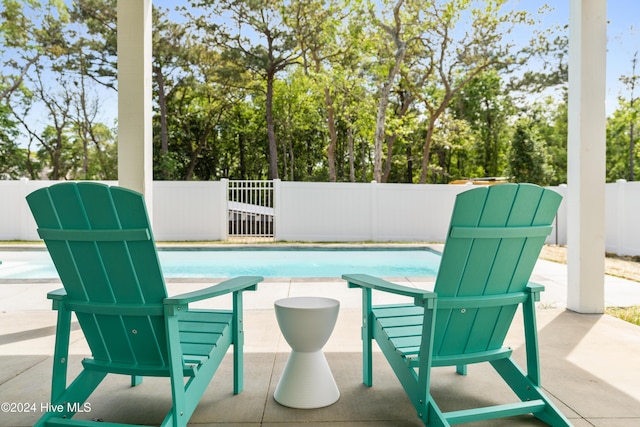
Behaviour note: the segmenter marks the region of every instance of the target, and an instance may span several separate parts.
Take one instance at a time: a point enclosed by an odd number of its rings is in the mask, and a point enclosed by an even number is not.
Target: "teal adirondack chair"
[[[43,415],[35,426],[72,425],[88,426],[96,423],[71,419],[108,373],[130,375],[132,387],[139,384],[144,376],[169,377],[171,386],[172,407],[161,426],[186,426],[200,399],[230,346],[234,346],[234,393],[239,393],[243,386],[243,368],[242,291],[255,290],[262,277],[237,277],[197,291],[168,298],[143,197],[138,193],[122,188],[88,183],[62,183],[38,190],[26,197],[36,221],[40,237],[44,239],[64,287],[48,294],[58,315],[52,380],[51,403],[54,410]],[[83,370],[71,384],[67,386],[67,365],[72,311],[77,318],[91,351],[91,357],[82,360]],[[232,293],[232,308],[228,310],[189,310],[189,303]],[[97,394],[92,403],[94,408],[99,398]],[[105,426],[118,424],[100,423]]]
[[[428,426],[443,426],[532,413],[536,417],[552,426],[570,426],[569,422],[552,403],[541,388],[535,310],[535,303],[544,287],[529,282],[534,265],[546,238],[550,233],[561,198],[557,193],[529,184],[503,184],[469,190],[457,196],[434,290],[430,292],[388,282],[379,278],[361,274],[343,274],[349,286],[363,288],[363,330],[364,384],[372,386],[372,339],[375,339],[417,411],[418,417]],[[456,366],[459,374],[466,375],[467,365],[488,361],[521,400],[515,403],[443,413],[430,392],[432,367]],[[524,329],[526,342],[527,372],[523,371],[511,357],[512,350],[503,343],[519,305],[523,308]],[[372,306],[372,290],[388,292],[413,298],[413,302],[402,305]],[[492,390],[477,390],[483,395],[489,395]]]

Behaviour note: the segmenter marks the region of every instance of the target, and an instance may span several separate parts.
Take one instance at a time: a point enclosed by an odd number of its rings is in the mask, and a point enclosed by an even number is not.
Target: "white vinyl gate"
[[[241,240],[249,239],[268,240],[274,238],[274,188],[273,181],[253,180],[228,180],[228,219],[229,223],[228,236],[230,240],[236,239]]]

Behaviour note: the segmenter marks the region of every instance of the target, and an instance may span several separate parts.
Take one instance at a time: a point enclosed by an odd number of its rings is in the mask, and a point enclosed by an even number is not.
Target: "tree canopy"
[[[566,182],[566,28],[543,28],[540,18],[547,10],[530,13],[505,0],[480,1],[462,0],[191,0],[171,10],[154,7],[153,64],[154,110],[154,179],[170,180],[262,179],[273,178],[302,181],[358,181],[444,183],[463,178],[501,176],[543,184]],[[105,99],[117,96],[116,0],[0,0],[0,54],[0,180],[24,176],[34,179],[117,179],[117,125]],[[633,131],[638,118],[635,94],[635,61],[629,75],[624,77],[631,96],[622,99],[608,126],[608,180],[633,178],[637,166]]]

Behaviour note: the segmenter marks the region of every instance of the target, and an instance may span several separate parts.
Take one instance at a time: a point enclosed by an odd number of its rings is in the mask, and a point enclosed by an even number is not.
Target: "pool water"
[[[346,249],[324,250],[315,249],[233,250],[158,250],[160,261],[165,278],[225,278],[243,275],[258,275],[266,277],[295,278],[309,277],[335,278],[347,273],[363,273],[386,277],[431,277],[436,275],[440,261],[440,254],[427,248],[422,249]],[[24,251],[10,252],[0,252],[0,279],[56,279],[58,276],[47,251]]]

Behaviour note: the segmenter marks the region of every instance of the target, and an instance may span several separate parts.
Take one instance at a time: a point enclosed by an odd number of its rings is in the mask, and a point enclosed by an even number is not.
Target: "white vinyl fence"
[[[356,183],[319,183],[285,182],[277,180],[273,182],[273,195],[272,208],[274,241],[341,242],[380,242],[397,241],[444,242],[455,195],[471,187],[464,185],[435,185]],[[153,188],[153,224],[155,238],[160,241],[213,241],[228,240],[234,205],[229,202],[229,180],[211,182],[178,182],[156,181]],[[640,182],[620,182],[606,185],[606,250],[612,252],[627,255],[640,255],[640,222],[636,219],[640,210]],[[38,240],[35,225],[25,200],[26,195],[40,187],[52,185],[52,181],[0,181],[0,240]],[[566,244],[566,186],[551,188],[564,196],[553,233],[547,241],[551,243]]]

